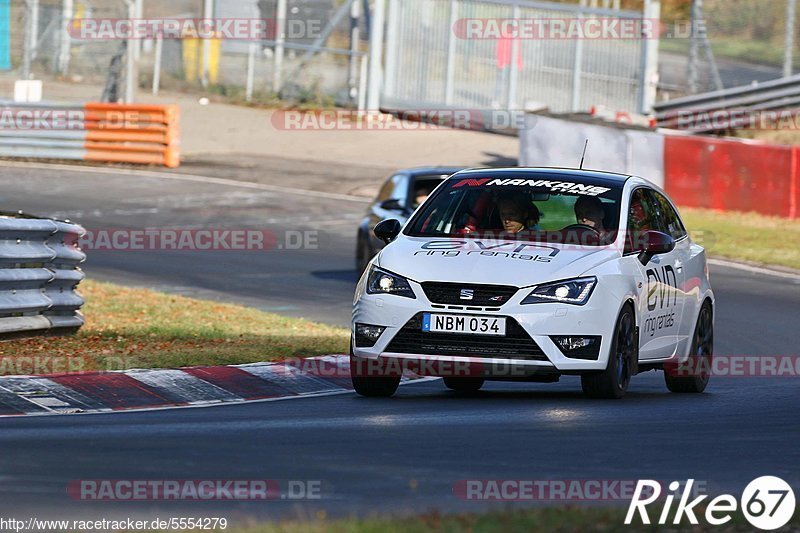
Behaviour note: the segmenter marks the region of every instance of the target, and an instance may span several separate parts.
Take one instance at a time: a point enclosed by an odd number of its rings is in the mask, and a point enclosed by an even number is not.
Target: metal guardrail
[[[735,113],[753,114],[757,112],[781,110],[800,107],[800,74],[786,78],[689,96],[669,101],[660,102],[654,106],[659,127],[678,129],[691,129],[697,132],[709,132],[735,128],[736,118]]]
[[[154,105],[87,103],[79,106],[50,103],[29,104],[0,101],[0,157],[60,159],[106,162],[119,162],[162,165],[171,168],[179,166],[179,111],[176,105]]]
[[[85,322],[79,309],[85,302],[75,289],[85,276],[79,266],[87,258],[77,245],[78,239],[86,232],[81,226],[63,221],[35,217],[19,213],[0,212],[0,338],[14,338],[38,335],[60,335],[76,332]]]

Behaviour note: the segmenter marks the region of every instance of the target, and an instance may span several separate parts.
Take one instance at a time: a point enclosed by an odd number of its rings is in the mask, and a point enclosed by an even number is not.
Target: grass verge
[[[86,301],[83,311],[87,318],[86,325],[76,336],[63,338],[37,338],[0,343],[0,375],[70,371],[109,370],[128,368],[160,368],[199,365],[221,365],[276,360],[336,353],[347,353],[349,334],[348,330],[264,312],[244,307],[164,294],[145,289],[134,289],[88,280],[79,287]],[[29,372],[25,365],[35,365]]]
[[[691,526],[687,521],[677,526],[670,524],[674,514],[674,505],[669,526],[647,526],[640,524],[638,515],[630,526],[623,524],[627,507],[553,507],[498,511],[481,514],[464,514],[448,516],[437,514],[429,514],[416,517],[396,519],[387,518],[349,519],[334,521],[291,522],[255,525],[248,527],[231,529],[231,533],[424,533],[432,532],[453,533],[467,532],[486,533],[524,533],[537,531],[558,532],[600,531],[605,532],[658,531],[705,531],[709,526]],[[745,519],[741,513],[733,513],[730,523],[712,528],[716,533],[751,532],[754,528]],[[800,521],[797,516],[783,529],[795,530]],[[696,514],[700,523],[704,524],[704,509],[697,509]],[[650,520],[657,521],[661,508],[650,512]]]
[[[696,241],[706,247],[709,256],[760,264],[782,266],[800,270],[800,221],[751,213],[716,212],[704,209],[681,208],[681,215]]]

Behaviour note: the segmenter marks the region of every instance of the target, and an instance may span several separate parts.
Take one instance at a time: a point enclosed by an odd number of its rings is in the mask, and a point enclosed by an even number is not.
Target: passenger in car
[[[523,195],[515,194],[506,194],[500,196],[497,201],[497,211],[504,230],[511,234],[516,234],[524,230],[538,231],[541,214],[538,208],[527,198]]]

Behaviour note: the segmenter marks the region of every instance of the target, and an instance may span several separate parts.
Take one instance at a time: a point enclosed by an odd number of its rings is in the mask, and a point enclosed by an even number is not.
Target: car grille
[[[418,313],[396,334],[385,350],[386,352],[431,355],[461,356],[493,358],[497,357],[536,361],[548,361],[543,351],[514,319],[506,318],[506,336],[474,335],[455,333],[422,332],[422,313]]]
[[[425,282],[421,284],[427,298],[434,303],[486,307],[499,307],[508,302],[518,290],[518,287],[508,286],[429,282]],[[462,299],[462,291],[471,291],[472,299]]]

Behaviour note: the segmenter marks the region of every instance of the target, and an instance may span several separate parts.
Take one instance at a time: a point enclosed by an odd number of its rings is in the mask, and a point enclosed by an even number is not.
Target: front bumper
[[[486,366],[513,367],[522,371],[552,373],[565,373],[604,370],[607,364],[612,334],[622,302],[599,283],[585,306],[554,303],[523,305],[519,303],[529,294],[531,289],[521,289],[502,306],[494,309],[437,304],[430,301],[419,283],[409,281],[417,299],[388,295],[366,294],[363,279],[357,289],[353,311],[353,329],[356,323],[386,326],[385,330],[372,347],[353,347],[354,355],[365,359],[385,358],[430,361],[448,361]],[[399,345],[409,346],[409,343],[393,343],[405,326],[407,335],[410,325],[423,312],[504,317],[516,323],[536,346],[529,351],[520,350],[479,354],[466,349],[464,354],[457,350],[437,354],[427,350],[419,354],[405,348],[401,351],[392,351]],[[551,339],[550,335],[601,336],[598,360],[586,360],[567,357]]]

